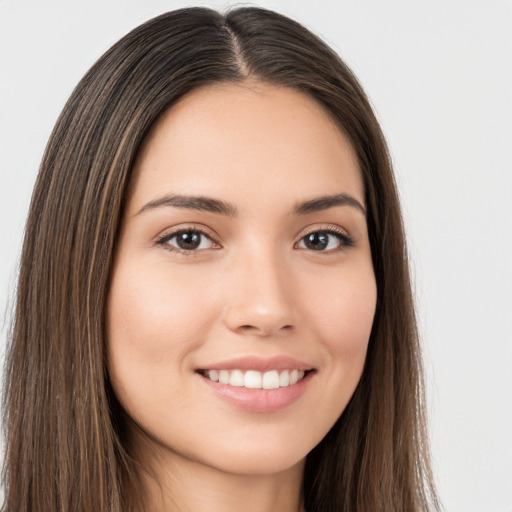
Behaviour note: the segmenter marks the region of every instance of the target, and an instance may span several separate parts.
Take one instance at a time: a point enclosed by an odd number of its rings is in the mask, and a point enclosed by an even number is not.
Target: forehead
[[[286,87],[278,87],[264,83],[247,82],[240,84],[220,83],[193,91],[164,113],[148,135],[137,157],[132,182],[131,202],[140,204],[156,195],[167,192],[230,196],[231,201],[259,195],[285,200],[287,195],[319,195],[336,192],[350,192],[364,205],[364,188],[355,151],[348,139],[321,106],[307,95]]]

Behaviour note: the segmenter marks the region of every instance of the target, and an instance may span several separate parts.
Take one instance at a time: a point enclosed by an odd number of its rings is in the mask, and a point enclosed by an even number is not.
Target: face
[[[240,85],[220,84],[194,91],[165,113],[152,130],[138,157],[123,219],[108,302],[108,365],[113,388],[122,406],[147,441],[172,460],[188,460],[226,472],[256,474],[276,472],[299,465],[340,416],[355,389],[362,372],[376,304],[376,289],[364,210],[364,188],[354,149],[317,102],[298,92],[261,83],[248,83]]]

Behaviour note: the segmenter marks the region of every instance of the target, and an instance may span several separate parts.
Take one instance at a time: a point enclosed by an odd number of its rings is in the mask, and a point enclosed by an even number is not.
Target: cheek
[[[126,408],[130,409],[130,402],[143,401],[155,394],[153,389],[171,390],[185,373],[190,370],[187,357],[200,343],[214,315],[210,303],[205,300],[197,301],[201,294],[195,282],[186,282],[186,275],[168,275],[160,265],[136,265],[125,259],[115,268],[108,299],[107,321],[108,329],[108,366],[112,384],[117,395]]]
[[[375,280],[372,267],[368,264],[362,268],[348,268],[338,274],[335,279],[320,279],[310,285],[310,300],[307,310],[311,324],[316,327],[320,339],[324,340],[325,347],[332,356],[339,355],[359,357],[365,354],[373,323],[376,305],[377,293]]]
[[[168,350],[174,353],[181,348],[187,348],[182,341],[186,339],[188,344],[194,343],[195,335],[203,329],[208,321],[209,315],[199,313],[201,308],[205,314],[209,305],[203,300],[199,303],[197,299],[203,296],[197,288],[197,281],[187,281],[186,276],[179,273],[168,275],[160,268],[156,266],[142,269],[133,267],[128,262],[115,271],[111,287],[108,303],[109,344],[113,347],[123,345],[149,356],[154,352],[155,357],[161,358],[163,352]]]
[[[336,279],[318,279],[315,285],[311,284],[312,290],[309,311],[309,323],[314,326],[316,339],[320,340],[319,348],[322,356],[323,366],[328,377],[329,386],[322,395],[324,420],[329,429],[344,410],[359,382],[364,367],[376,306],[377,290],[372,266],[369,263],[363,266],[349,266],[336,274]]]
[[[197,302],[201,294],[194,282],[187,282],[186,273],[171,275],[165,266],[148,263],[143,266],[125,257],[115,266],[109,294],[107,308],[108,370],[114,391],[122,406],[134,421],[148,431],[153,431],[156,411],[162,411],[171,404],[175,407],[186,407],[187,394],[181,392],[180,383],[186,373],[190,372],[189,355],[201,341],[213,314],[207,313],[210,308],[207,301]]]
[[[372,267],[368,264],[362,267],[348,266],[342,270],[338,269],[329,276],[317,274],[316,279],[307,283],[309,291],[307,305],[302,311],[305,324],[311,329],[310,334],[312,339],[317,341],[317,348],[321,362],[318,377],[319,389],[315,399],[315,412],[316,422],[307,425],[312,446],[317,445],[332,427],[344,411],[358,384],[364,367],[375,311],[377,294],[376,285]]]

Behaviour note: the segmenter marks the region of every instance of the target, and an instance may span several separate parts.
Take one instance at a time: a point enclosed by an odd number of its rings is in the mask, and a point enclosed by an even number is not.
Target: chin
[[[276,474],[288,471],[298,470],[302,471],[305,463],[305,454],[302,458],[297,458],[297,454],[284,454],[263,452],[260,450],[258,454],[248,453],[242,453],[230,454],[225,457],[220,464],[217,461],[209,466],[214,469],[222,471],[224,473],[252,476],[257,475],[263,476]]]
[[[268,475],[275,474],[298,468],[302,471],[306,456],[320,440],[300,436],[300,428],[293,433],[271,432],[258,432],[250,439],[248,435],[244,440],[233,438],[218,440],[213,447],[203,446],[200,455],[195,457],[198,462],[226,473],[245,475]],[[194,452],[198,454],[197,446]]]

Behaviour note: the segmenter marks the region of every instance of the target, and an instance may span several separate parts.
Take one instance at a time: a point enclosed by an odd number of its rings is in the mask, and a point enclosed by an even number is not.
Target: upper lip
[[[243,370],[254,370],[262,372],[270,370],[299,370],[306,371],[314,369],[313,365],[288,356],[276,356],[268,358],[251,356],[244,356],[223,361],[201,367],[197,370],[232,370],[236,369]]]

